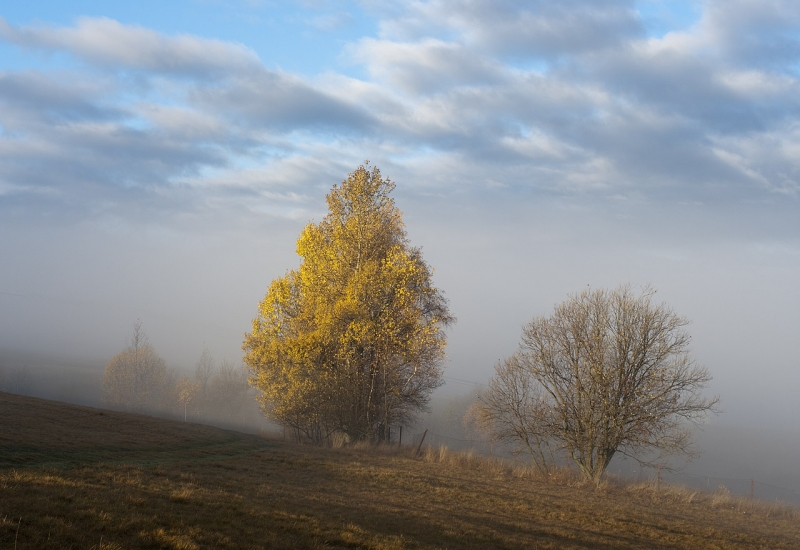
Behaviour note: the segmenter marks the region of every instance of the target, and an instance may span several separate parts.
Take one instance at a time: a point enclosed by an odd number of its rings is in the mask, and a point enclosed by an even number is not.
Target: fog
[[[671,480],[749,492],[751,478],[762,484],[757,492],[767,498],[795,499],[800,483],[792,465],[797,455],[799,403],[794,396],[800,377],[796,364],[800,342],[794,335],[800,323],[798,279],[800,258],[788,244],[765,242],[760,233],[768,227],[794,224],[779,207],[751,211],[747,222],[707,210],[658,207],[625,218],[611,205],[559,210],[559,204],[518,200],[501,211],[463,208],[446,197],[418,199],[400,183],[396,194],[413,244],[422,246],[426,260],[435,268],[434,282],[445,291],[458,322],[449,330],[444,384],[434,395],[434,416],[423,415],[410,433],[428,428],[442,441],[470,439],[457,426],[462,419],[445,404],[488,383],[495,363],[517,349],[522,325],[536,315],[547,315],[557,303],[587,287],[612,287],[622,283],[649,284],[659,290],[655,298],[668,304],[680,315],[688,317],[694,358],[709,369],[714,379],[706,393],[720,396],[722,414],[711,417],[697,436],[701,456]],[[140,319],[156,350],[174,371],[190,376],[205,347],[220,361],[240,362],[242,339],[271,280],[299,263],[292,247],[306,220],[289,220],[252,233],[230,231],[223,236],[186,230],[182,236],[143,231],[93,232],[27,226],[18,239],[3,242],[2,257],[18,259],[3,265],[2,278],[13,291],[0,294],[3,314],[0,335],[0,358],[6,389],[95,406],[100,405],[100,373],[110,358],[128,345],[134,321]],[[654,475],[617,460],[610,471],[639,478]],[[323,216],[322,192],[315,202]]]
[[[800,504],[800,478],[796,471],[796,458],[800,452],[800,439],[787,432],[768,428],[736,427],[712,418],[696,429],[692,449],[699,454],[693,458],[670,457],[662,461],[661,478],[663,482],[689,486],[704,491],[729,491],[734,495],[754,497],[763,500]],[[530,460],[525,454],[513,455],[508,445],[493,443],[474,429],[467,411],[477,399],[478,389],[433,400],[429,413],[420,416],[416,424],[406,428],[402,441],[415,445],[421,443],[435,447],[443,446],[456,450],[475,452],[528,464]],[[630,481],[655,483],[660,475],[656,467],[644,467],[632,458],[617,455],[608,467],[608,474]],[[559,464],[574,468],[567,459],[561,456]]]

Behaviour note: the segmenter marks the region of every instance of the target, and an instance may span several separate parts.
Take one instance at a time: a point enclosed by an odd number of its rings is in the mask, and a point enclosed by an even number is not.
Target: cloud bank
[[[301,158],[332,167],[324,173],[338,180],[342,166],[353,166],[365,155],[386,165],[407,163],[408,178],[423,186],[480,190],[497,183],[533,193],[612,196],[621,194],[647,200],[730,201],[796,199],[800,185],[797,150],[800,109],[797,63],[800,10],[794,2],[706,2],[698,20],[689,28],[650,37],[635,2],[609,0],[601,2],[474,2],[437,0],[394,5],[390,13],[376,12],[378,33],[344,44],[341,56],[365,70],[362,80],[331,72],[309,77],[268,69],[256,53],[245,45],[185,34],[174,36],[104,18],[78,18],[73,26],[15,26],[0,19],[0,39],[33,55],[66,55],[74,61],[54,70],[5,70],[0,75],[0,189],[6,205],[40,204],[80,211],[76,215],[126,215],[128,200],[140,201],[144,210],[162,207],[188,213],[212,199],[250,209],[254,201],[275,201],[274,187],[293,180],[293,197],[300,196],[321,173],[313,168],[296,173]],[[424,157],[424,176],[413,168]],[[260,165],[270,176],[253,178]],[[309,23],[320,27],[327,15]]]

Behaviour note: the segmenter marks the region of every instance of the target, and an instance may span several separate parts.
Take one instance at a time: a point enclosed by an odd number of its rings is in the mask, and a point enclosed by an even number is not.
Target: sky
[[[800,167],[800,4],[794,0],[625,1],[621,0],[504,0],[332,1],[188,0],[124,3],[69,1],[0,3],[0,364],[102,365],[125,347],[137,318],[170,367],[191,369],[206,346],[218,359],[239,360],[242,341],[271,280],[298,266],[295,242],[305,224],[325,217],[325,193],[367,159],[397,184],[394,194],[412,244],[421,248],[458,321],[449,332],[444,394],[469,391],[489,380],[495,363],[515,351],[523,324],[584,288],[651,285],[677,314],[690,318],[693,356],[714,376],[707,394],[720,396],[724,413],[711,422],[800,434]]]

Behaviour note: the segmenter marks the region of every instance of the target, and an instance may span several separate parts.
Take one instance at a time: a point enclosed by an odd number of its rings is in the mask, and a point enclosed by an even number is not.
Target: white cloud
[[[337,128],[345,133],[351,128],[368,131],[371,121],[371,115],[352,102],[340,99],[316,87],[302,78],[289,74],[262,69],[242,72],[223,86],[194,87],[188,97],[190,102],[212,112],[226,113],[232,123],[241,126],[254,126],[291,132],[295,129],[312,127],[319,128]]]
[[[714,152],[724,162],[732,167],[764,190],[797,198],[800,194],[800,139],[800,124],[794,122],[786,127],[769,132],[754,133],[743,136],[721,136],[716,139],[714,145]]]
[[[242,45],[217,40],[200,38],[188,35],[169,37],[142,27],[122,24],[112,19],[83,17],[78,19],[74,27],[13,27],[4,19],[0,18],[0,38],[22,47],[69,52],[91,63],[113,68],[126,68],[174,74],[191,74],[197,76],[240,71],[254,68],[260,65],[258,57],[253,50]]]
[[[715,76],[719,83],[746,101],[763,101],[782,100],[800,96],[800,83],[794,78],[757,69],[745,69],[743,70],[720,70]]]
[[[150,126],[177,138],[187,140],[197,140],[206,141],[210,139],[221,140],[229,136],[227,125],[223,119],[211,113],[188,107],[144,102],[135,105],[135,108],[143,118],[150,122]]]
[[[353,59],[365,65],[373,79],[412,94],[426,94],[461,85],[495,84],[504,78],[505,69],[496,62],[453,42],[446,42],[436,39],[424,39],[418,42],[406,43],[367,38],[360,41],[349,50]]]
[[[432,0],[425,2],[411,2],[401,16],[381,22],[382,34],[388,38],[406,39],[442,35],[454,32],[462,36],[465,43],[478,48],[499,54],[517,57],[555,57],[619,45],[629,37],[642,34],[643,30],[630,0],[565,0],[558,2],[543,0],[526,1],[510,0]]]

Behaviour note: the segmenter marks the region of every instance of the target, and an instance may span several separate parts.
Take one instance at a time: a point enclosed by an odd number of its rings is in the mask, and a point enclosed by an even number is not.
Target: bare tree
[[[204,347],[195,369],[195,379],[199,385],[199,391],[201,395],[205,395],[208,390],[208,384],[214,374],[214,358],[208,349]]]
[[[696,365],[689,355],[690,336],[682,329],[689,323],[665,305],[651,303],[655,290],[647,288],[637,297],[627,285],[614,290],[587,290],[558,305],[551,317],[537,317],[524,327],[521,347],[517,354],[498,364],[489,388],[482,396],[481,417],[498,439],[510,440],[527,449],[537,464],[546,466],[553,454],[563,452],[575,463],[586,478],[598,482],[616,452],[631,457],[642,463],[653,463],[668,455],[691,455],[691,428],[715,408],[719,398],[706,399],[700,394],[711,378],[706,368]]]
[[[161,396],[167,384],[167,371],[165,362],[148,342],[147,337],[143,330],[141,320],[134,324],[133,338],[128,348],[112,358],[105,368],[102,382],[103,392],[103,403],[126,410],[141,412],[152,409],[161,405]]]

